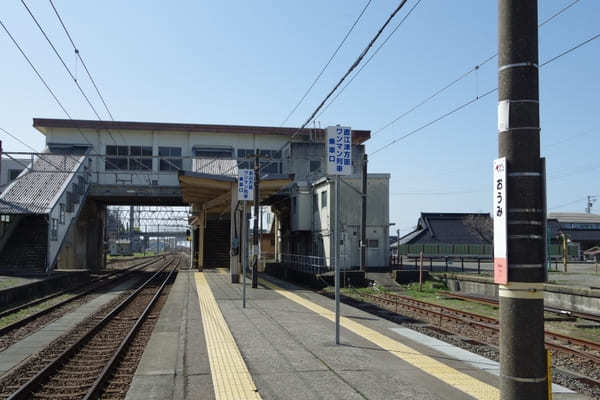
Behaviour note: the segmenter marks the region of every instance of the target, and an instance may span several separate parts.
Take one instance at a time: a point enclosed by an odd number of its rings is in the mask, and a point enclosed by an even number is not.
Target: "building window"
[[[182,152],[180,147],[159,147],[160,167],[160,171],[173,171],[182,170],[182,160],[181,156]]]
[[[152,146],[130,146],[129,151],[130,149],[129,168],[131,170],[152,170]]]
[[[327,191],[323,191],[322,193],[321,191],[321,208],[326,208],[327,206]]]
[[[15,180],[22,171],[22,169],[9,169],[9,182]]]
[[[371,248],[377,248],[379,247],[379,243],[378,240],[370,239],[368,241],[368,247]]]
[[[59,222],[60,224],[64,224],[65,222],[65,206],[62,202],[59,206]]]
[[[194,156],[200,158],[215,159],[233,159],[233,148],[207,147],[198,147],[194,146],[193,148]]]
[[[278,174],[282,173],[282,165],[281,158],[282,154],[280,150],[259,150],[260,164],[260,168],[261,174]],[[238,167],[241,169],[253,169],[254,167],[255,150],[251,149],[237,149],[238,163]]]
[[[10,215],[0,215],[0,222],[5,223],[10,223]]]
[[[50,240],[55,241],[57,240],[58,228],[58,221],[56,218],[52,218],[51,221],[51,225]]]
[[[310,172],[312,172],[319,171],[321,167],[321,161],[319,160],[313,161],[315,160],[311,160],[310,163]]]

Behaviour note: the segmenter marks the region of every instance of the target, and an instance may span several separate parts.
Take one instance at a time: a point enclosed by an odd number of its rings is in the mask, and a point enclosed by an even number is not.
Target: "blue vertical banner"
[[[352,175],[352,132],[350,127],[344,127],[337,125],[339,126],[331,126],[327,127],[326,151],[327,169],[327,175]]]
[[[239,169],[238,186],[238,201],[253,201],[254,197],[254,169]]]

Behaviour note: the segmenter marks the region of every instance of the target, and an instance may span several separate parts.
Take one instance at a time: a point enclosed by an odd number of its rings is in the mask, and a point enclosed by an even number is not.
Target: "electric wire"
[[[335,85],[328,93],[303,124],[298,128],[294,132],[286,143],[280,147],[279,151],[282,151],[286,146],[292,142],[293,138],[305,128],[315,117],[327,101],[346,79],[359,65],[392,20],[404,6],[408,0],[401,0],[399,4],[389,16],[357,58]],[[259,165],[259,171],[265,168],[273,163],[271,160],[263,165]],[[225,172],[229,172],[235,168],[234,166]]]
[[[464,103],[452,110],[403,135],[372,152],[371,157],[394,144],[411,136],[445,118],[453,114],[486,97],[499,89],[497,87],[486,92],[480,96],[478,96]],[[566,50],[539,65],[543,67],[555,61],[577,49],[599,38],[600,36],[600,32],[590,38]]]
[[[85,70],[87,75],[94,87],[99,97],[103,104],[106,111],[110,117],[110,119],[114,121],[114,118],[106,102],[90,72],[85,62],[82,57],[80,52],[78,48],[75,44],[73,39],[69,32],[52,0],[49,0],[52,7],[71,44],[77,56],[81,62]]]
[[[358,23],[369,6],[372,2],[372,0],[368,0],[364,7],[347,32],[344,37],[326,63],[322,68],[315,78],[312,83],[297,103],[293,108],[288,114],[284,120],[279,126],[283,126],[290,118],[292,116],[314,87],[325,71],[336,56],[339,51],[347,39]]]
[[[82,88],[77,79],[69,68],[66,64],[64,60],[40,24],[35,16],[24,0],[21,0],[21,2],[50,46],[58,58],[69,75],[76,85],[82,95],[98,119],[101,120],[101,118],[95,107],[91,102],[89,98],[85,92]],[[116,142],[112,136],[112,135],[109,131],[109,136],[111,136],[112,140]]]
[[[498,53],[497,52],[481,61],[479,64],[460,75],[449,83],[442,87],[426,98],[381,127],[372,134],[372,138],[389,127],[435,98],[444,92],[448,89],[469,76],[497,57]],[[562,14],[581,0],[573,0],[573,1],[547,18],[538,25],[539,29],[554,19]],[[330,103],[326,108],[329,107]],[[336,99],[334,98],[332,102]]]
[[[0,19],[0,24],[14,44],[17,48],[43,84],[49,92],[55,101],[64,113],[71,119],[72,119],[70,115],[64,106],[60,101],[54,92],[50,87],[46,81],[42,76],[38,70],[33,64],[30,59],[16,40],[7,28],[4,23]]]
[[[354,80],[380,50],[384,46],[410,15],[414,10],[421,2],[423,0],[418,0],[391,32],[388,35],[385,39],[378,47],[374,52],[361,67],[352,77],[332,99],[321,111],[315,118],[322,116],[326,111],[337,99]]]

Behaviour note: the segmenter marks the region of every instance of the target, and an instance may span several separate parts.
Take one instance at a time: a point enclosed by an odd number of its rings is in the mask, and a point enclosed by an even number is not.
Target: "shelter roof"
[[[279,127],[236,125],[206,124],[180,123],[148,122],[83,120],[38,118],[33,118],[33,126],[45,135],[49,128],[89,129],[102,130],[139,131],[189,132],[227,134],[250,134],[291,136],[298,132],[298,129],[294,127]],[[370,138],[371,134],[371,130],[353,130],[353,142],[357,144],[362,144]],[[325,129],[309,128],[305,128],[299,133],[305,135],[318,134],[325,135]]]

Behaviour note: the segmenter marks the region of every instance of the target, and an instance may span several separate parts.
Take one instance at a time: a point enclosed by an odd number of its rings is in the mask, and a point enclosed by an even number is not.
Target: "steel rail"
[[[175,266],[171,271],[149,303],[144,310],[142,314],[138,319],[127,335],[123,340],[101,373],[87,393],[84,398],[84,400],[88,400],[94,398],[99,397],[104,385],[109,380],[110,376],[119,363],[121,357],[145,320],[151,309],[162,294],[164,288],[171,278],[174,273],[178,268],[182,258],[179,258]]]
[[[423,314],[436,316],[441,319],[453,320],[464,324],[477,326],[482,328],[486,328],[494,332],[499,333],[498,319],[496,319],[458,310],[448,307],[422,301],[398,295],[394,295],[390,298],[357,292],[358,295],[369,298],[389,304],[398,305],[402,307],[412,309]],[[593,342],[568,336],[545,330],[544,332],[547,338],[565,341],[569,344],[573,344],[598,351],[600,351],[600,344]],[[561,344],[546,340],[545,343],[548,348],[578,356],[600,364],[600,356],[567,347]],[[470,321],[466,319],[444,313],[443,311],[456,312],[464,313],[467,316],[473,315],[478,319],[489,320],[490,324],[483,323],[475,321]],[[437,307],[440,311],[431,310],[413,304],[419,304],[431,307]]]
[[[562,315],[566,315],[572,317],[598,322],[600,322],[600,315],[591,313],[587,313],[575,311],[553,307],[545,306],[544,309],[545,311]],[[471,295],[453,293],[449,292],[440,292],[447,296],[467,300],[474,302],[478,302],[484,304],[488,304],[498,306],[498,300],[492,299]]]
[[[60,296],[70,291],[77,290],[84,287],[89,285],[111,277],[120,273],[128,271],[136,267],[140,267],[145,263],[149,263],[156,262],[156,260],[151,262],[147,260],[142,262],[141,262],[120,270],[115,270],[103,275],[86,282],[68,289],[64,289],[41,298],[36,299],[23,304],[0,311],[0,318],[3,318],[9,315],[22,310],[26,308],[34,306],[52,299],[53,298]]]
[[[14,400],[27,399],[31,398],[31,393],[53,374],[65,361],[77,353],[80,347],[95,334],[101,330],[106,325],[132,301],[161,273],[171,265],[174,260],[173,259],[166,262],[164,266],[157,271],[143,283],[131,294],[114,308],[100,321],[81,336],[76,342],[71,345],[16,391],[7,399]]]
[[[118,274],[122,273],[121,277],[127,276],[139,269],[142,269],[153,264],[164,260],[164,255],[161,259],[144,262],[120,271],[116,271],[87,283],[98,283],[105,279],[107,281],[97,286],[92,287],[71,297],[12,323],[0,328],[0,336],[6,335],[9,332],[19,328],[30,322],[47,314],[64,305],[76,300],[108,285],[114,282],[108,279]],[[42,303],[65,294],[69,289],[33,301],[4,311],[0,314],[0,318],[13,314],[22,310]],[[79,288],[88,285],[86,284],[79,286]]]

